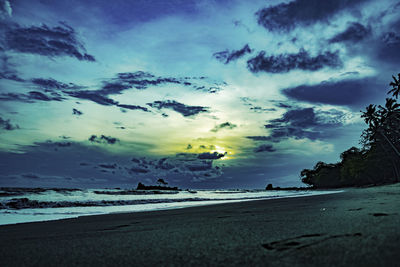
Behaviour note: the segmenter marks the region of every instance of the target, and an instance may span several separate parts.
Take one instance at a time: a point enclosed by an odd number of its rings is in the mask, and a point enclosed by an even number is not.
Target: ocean
[[[84,216],[114,213],[151,211],[170,209],[176,209],[196,206],[265,199],[271,199],[293,197],[300,197],[341,192],[337,190],[333,191],[329,190],[324,191],[308,190],[284,190],[276,191],[254,190],[186,190],[178,191],[156,190],[149,191],[135,190],[111,189],[81,189],[39,188],[0,188],[0,225],[63,219]]]

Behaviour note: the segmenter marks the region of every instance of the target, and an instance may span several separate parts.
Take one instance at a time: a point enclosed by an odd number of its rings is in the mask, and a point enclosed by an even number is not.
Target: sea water
[[[115,213],[152,211],[170,209],[174,209],[197,206],[255,200],[295,197],[300,197],[341,192],[342,191],[290,190],[277,190],[273,191],[257,190],[184,190],[180,191],[154,190],[150,191],[111,189],[60,189],[54,188],[50,189],[36,188],[0,188],[0,225],[61,219],[92,215]]]

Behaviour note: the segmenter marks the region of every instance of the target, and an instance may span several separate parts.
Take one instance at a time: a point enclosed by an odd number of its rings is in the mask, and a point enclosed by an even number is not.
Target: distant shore
[[[0,226],[0,257],[2,266],[106,266],[115,265],[140,266],[301,266],[396,266],[400,260],[400,217],[399,213],[400,193],[400,184],[365,188],[346,189],[344,193],[295,198],[251,201],[162,211],[91,216],[56,221]]]

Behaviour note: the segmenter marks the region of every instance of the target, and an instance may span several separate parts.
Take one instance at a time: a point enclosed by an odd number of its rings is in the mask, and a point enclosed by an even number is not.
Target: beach
[[[61,220],[0,226],[0,261],[2,266],[196,266],[399,266],[400,258],[400,184],[373,187],[346,189],[341,193],[303,197],[250,201],[170,210],[90,216]]]

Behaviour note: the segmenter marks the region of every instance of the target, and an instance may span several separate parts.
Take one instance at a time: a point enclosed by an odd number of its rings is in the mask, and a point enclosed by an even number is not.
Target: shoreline
[[[317,193],[293,195],[279,195],[260,197],[252,197],[217,200],[219,199],[201,200],[177,201],[165,202],[163,206],[157,206],[163,203],[148,203],[138,205],[143,207],[147,205],[150,207],[144,209],[134,210],[134,209],[137,204],[96,206],[84,206],[88,209],[86,215],[82,210],[80,214],[75,214],[55,215],[58,209],[62,209],[69,208],[73,209],[81,206],[71,206],[51,208],[26,208],[29,210],[37,210],[40,214],[40,210],[53,209],[55,213],[32,215],[32,217],[23,219],[17,215],[15,222],[11,222],[7,223],[7,219],[0,220],[0,226],[5,225],[12,225],[26,223],[56,221],[67,219],[72,219],[81,217],[125,213],[149,212],[156,211],[182,209],[193,207],[199,207],[203,206],[228,204],[251,201],[269,200],[286,198],[309,197],[319,195],[341,193],[345,191],[342,189],[327,189],[323,190],[313,190],[309,192],[317,192]],[[117,211],[107,211],[108,208],[118,208],[119,206],[121,210]],[[103,208],[105,210],[93,212],[89,210],[90,209]],[[24,211],[25,207],[20,209],[16,209],[16,211]],[[0,214],[0,216],[7,216],[7,212],[6,214]],[[297,190],[287,190],[288,191],[297,192]],[[271,192],[265,190],[262,192]],[[278,190],[280,192],[285,190]]]
[[[347,189],[339,194],[316,195],[307,197],[272,199],[193,207],[179,209],[143,212],[96,215],[63,220],[6,225],[0,226],[0,256],[3,266],[31,266],[35,265],[88,266],[126,265],[149,266],[159,265],[166,266],[241,266],[245,265],[262,266],[363,266],[395,266],[400,260],[400,220],[398,203],[400,203],[400,184],[373,187]]]

